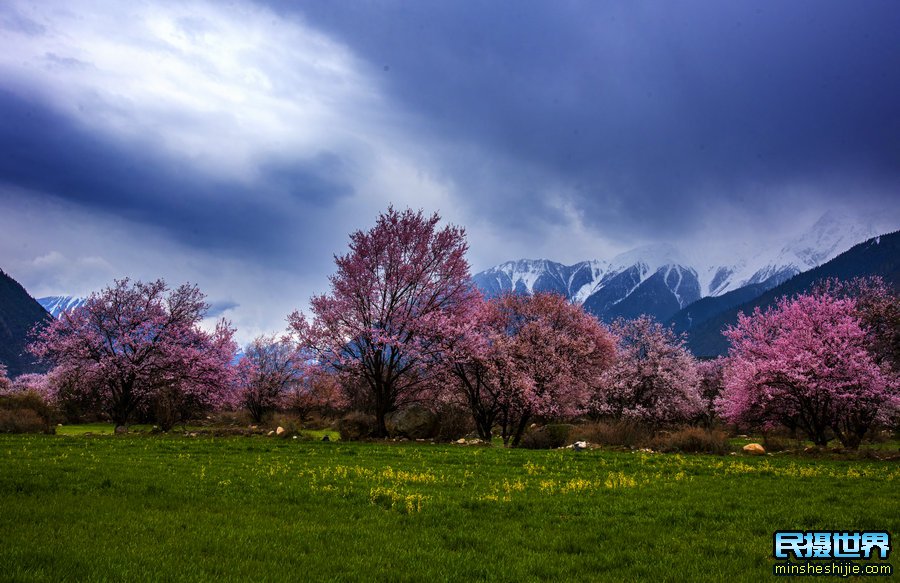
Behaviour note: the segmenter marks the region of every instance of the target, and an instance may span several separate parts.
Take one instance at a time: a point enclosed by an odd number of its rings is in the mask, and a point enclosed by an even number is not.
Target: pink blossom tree
[[[799,427],[816,445],[826,445],[831,430],[845,447],[856,448],[873,424],[886,421],[899,405],[896,378],[885,374],[872,355],[869,335],[861,323],[856,299],[838,298],[825,290],[816,293],[781,299],[776,306],[765,311],[756,310],[751,316],[741,314],[737,324],[724,332],[731,342],[725,377],[725,390],[719,401],[720,414],[730,422],[769,426],[780,424]]]
[[[261,422],[264,417],[284,406],[292,390],[300,383],[303,376],[303,363],[293,343],[287,338],[277,338],[273,336],[259,336],[246,347],[243,357],[238,365],[239,390],[238,403],[249,411],[254,421]]]
[[[11,382],[7,375],[7,370],[6,365],[0,364],[0,394],[4,393],[4,392],[10,388]]]
[[[520,375],[520,371],[509,357],[508,342],[498,300],[486,301],[479,296],[470,305],[471,309],[451,324],[453,328],[444,335],[443,359],[453,390],[443,395],[446,399],[468,409],[472,415],[479,437],[489,443],[493,437],[493,430],[507,402],[507,396],[512,393],[511,388],[514,384],[527,382]]]
[[[208,308],[200,289],[187,283],[171,291],[162,280],[146,283],[124,279],[90,296],[83,306],[55,321],[41,331],[36,342],[29,347],[32,353],[55,364],[53,375],[57,378],[69,377],[69,390],[80,393],[84,400],[96,403],[117,426],[126,426],[137,411],[154,407],[168,422],[198,409],[218,406],[226,399],[233,380],[231,363],[236,347],[232,339],[234,331],[223,319],[211,333],[204,330],[199,325]]]
[[[698,391],[701,403],[701,407],[699,415],[700,421],[707,427],[711,427],[717,416],[716,403],[724,388],[724,375],[725,359],[721,357],[715,359],[702,361],[697,363],[698,385]]]
[[[331,293],[312,298],[311,305],[312,321],[296,311],[288,319],[303,351],[309,351],[320,365],[341,374],[346,387],[364,387],[368,403],[376,418],[375,436],[386,437],[385,415],[406,403],[422,400],[425,394],[442,388],[435,375],[441,370],[439,359],[441,340],[450,323],[462,313],[475,294],[469,276],[469,267],[465,257],[467,246],[463,229],[453,226],[438,228],[440,216],[425,217],[421,211],[396,211],[392,207],[379,216],[374,228],[351,234],[349,253],[335,258],[337,272],[330,277]]]
[[[347,399],[343,392],[337,375],[318,366],[307,366],[301,379],[293,387],[286,397],[285,406],[298,414],[301,420],[305,420],[315,411],[325,415],[329,415],[347,406]]]
[[[557,294],[539,293],[532,296],[508,295],[485,302],[472,312],[449,357],[450,370],[457,390],[472,411],[480,436],[485,439],[491,439],[494,423],[499,424],[504,444],[517,446],[530,421],[536,417],[551,418],[574,416],[582,413],[594,386],[613,359],[614,344],[610,336],[595,318]]]
[[[846,281],[831,279],[824,282],[813,293],[825,293],[837,298],[852,298],[855,302],[857,315],[868,336],[869,342],[869,351],[875,361],[887,374],[900,375],[900,296],[886,284],[882,278],[874,276]]]
[[[31,373],[27,373],[18,376],[13,380],[9,388],[10,393],[18,393],[31,392],[37,394],[47,403],[52,403],[55,399],[54,389],[47,374]]]
[[[701,402],[698,390],[698,374],[695,360],[685,347],[683,338],[676,336],[672,331],[648,316],[642,316],[633,320],[619,320],[613,323],[611,331],[618,340],[618,350],[615,364],[607,371],[595,396],[592,409],[599,415],[631,419],[655,425],[689,420],[701,411]]]

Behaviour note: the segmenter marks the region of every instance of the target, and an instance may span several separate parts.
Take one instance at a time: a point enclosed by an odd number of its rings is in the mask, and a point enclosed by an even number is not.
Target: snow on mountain
[[[532,293],[548,291],[562,294],[571,297],[582,287],[600,275],[604,269],[604,265],[599,262],[581,262],[571,266],[543,259],[534,260],[524,259],[516,261],[510,261],[476,274],[474,278],[477,285],[488,295],[493,296],[512,291],[519,293]]]
[[[883,233],[895,230],[897,226],[883,216],[876,215],[862,216],[852,216],[834,211],[827,211],[807,230],[779,249],[765,251],[753,257],[740,259],[733,265],[726,268],[731,274],[707,288],[709,295],[716,296],[752,284],[763,283],[769,288],[774,287],[796,275],[819,266],[859,243]]]
[[[760,284],[761,293],[778,285],[794,276],[823,264],[854,245],[885,232],[895,230],[897,225],[887,224],[882,216],[852,217],[829,210],[806,231],[782,247],[734,258],[730,264],[706,265],[688,258],[674,245],[657,244],[640,247],[606,260],[583,261],[570,266],[543,259],[510,261],[476,274],[473,279],[486,295],[493,296],[508,292],[523,293],[550,291],[564,295],[606,321],[619,316],[633,317],[646,312],[664,321],[682,308],[704,297],[721,295],[751,284]]]
[[[55,318],[59,318],[64,312],[69,312],[81,306],[86,302],[85,298],[70,296],[49,296],[36,299],[38,303],[43,307]]]

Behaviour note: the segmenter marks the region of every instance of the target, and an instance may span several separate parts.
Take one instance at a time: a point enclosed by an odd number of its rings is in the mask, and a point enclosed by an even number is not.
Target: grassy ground
[[[597,451],[533,451],[423,444],[358,444],[251,437],[59,436],[0,436],[0,580],[387,580],[391,581],[490,580],[712,580],[757,581],[771,578],[772,532],[777,529],[884,529],[900,533],[900,464],[895,462],[800,459],[788,457],[696,456]]]

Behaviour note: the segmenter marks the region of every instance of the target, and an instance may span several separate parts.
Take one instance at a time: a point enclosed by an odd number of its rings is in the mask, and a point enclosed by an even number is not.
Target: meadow
[[[638,451],[541,451],[418,443],[351,443],[253,437],[114,435],[72,430],[65,435],[0,435],[0,579],[9,581],[116,580],[508,581],[549,580],[711,580],[756,581],[772,578],[772,534],[775,529],[882,529],[900,533],[900,463],[874,460],[811,459],[787,455],[758,457],[661,454]]]

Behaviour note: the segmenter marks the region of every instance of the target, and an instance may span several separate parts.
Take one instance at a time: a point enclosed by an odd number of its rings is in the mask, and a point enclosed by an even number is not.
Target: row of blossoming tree
[[[505,444],[517,445],[531,422],[587,416],[636,420],[654,426],[685,422],[711,423],[717,418],[748,427],[769,428],[778,425],[802,431],[818,445],[834,435],[847,447],[856,447],[873,426],[895,424],[900,401],[897,370],[900,322],[897,296],[879,280],[826,284],[809,294],[782,300],[772,309],[742,316],[726,333],[733,345],[727,358],[697,363],[674,332],[646,317],[605,326],[561,296],[540,293],[486,299],[471,285],[464,230],[453,226],[441,227],[439,216],[389,208],[370,230],[351,234],[349,253],[337,257],[330,293],[312,298],[309,314],[292,313],[286,334],[254,339],[236,364],[232,327],[222,320],[209,332],[200,325],[208,308],[198,287],[186,285],[170,290],[164,282],[118,281],[44,329],[30,349],[54,365],[49,375],[25,375],[11,383],[0,369],[0,392],[31,390],[96,411],[123,427],[137,416],[151,416],[164,428],[217,408],[245,407],[257,421],[276,409],[363,409],[375,415],[374,437],[388,436],[387,415],[410,404],[467,408],[480,437],[489,441],[498,431]]]

